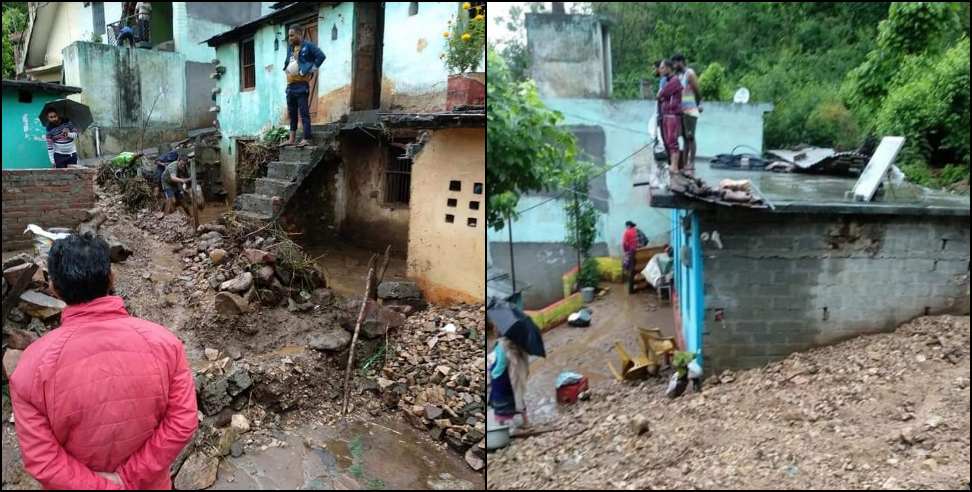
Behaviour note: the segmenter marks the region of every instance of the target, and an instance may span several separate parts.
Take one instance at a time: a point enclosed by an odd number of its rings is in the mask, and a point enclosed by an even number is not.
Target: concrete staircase
[[[254,193],[237,196],[234,208],[240,216],[255,220],[266,221],[276,218],[284,209],[304,181],[328,153],[336,152],[339,128],[335,126],[315,127],[313,144],[302,148],[292,146],[281,148],[279,155],[280,160],[271,162],[268,166],[267,176],[256,180]]]

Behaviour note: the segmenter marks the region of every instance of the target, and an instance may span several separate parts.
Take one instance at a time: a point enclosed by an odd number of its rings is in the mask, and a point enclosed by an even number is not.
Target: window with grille
[[[385,202],[389,204],[395,204],[408,205],[410,198],[410,186],[411,178],[412,160],[406,156],[405,148],[393,145],[390,145],[386,164],[385,179]]]
[[[240,71],[241,77],[240,84],[241,90],[246,90],[255,88],[255,59],[254,40],[250,39],[240,42]]]

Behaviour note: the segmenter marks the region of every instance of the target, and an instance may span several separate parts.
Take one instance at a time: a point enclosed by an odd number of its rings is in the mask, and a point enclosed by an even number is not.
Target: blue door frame
[[[702,359],[704,316],[703,262],[701,248],[699,216],[692,210],[673,209],[671,217],[672,235],[671,242],[674,258],[674,280],[678,298],[678,307],[682,326],[675,326],[680,331],[685,344],[685,350],[697,354],[696,359],[701,367]],[[688,266],[683,260],[687,253]]]

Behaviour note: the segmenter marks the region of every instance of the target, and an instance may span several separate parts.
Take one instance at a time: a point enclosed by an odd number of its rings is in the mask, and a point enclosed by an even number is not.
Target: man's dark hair
[[[675,53],[671,58],[672,63],[680,62],[684,63],[686,61],[684,55],[680,53]]]
[[[70,305],[84,303],[108,295],[110,284],[110,265],[109,246],[104,240],[89,233],[82,235],[74,234],[54,242],[48,257],[48,272],[54,287],[63,301]]]
[[[660,62],[659,66],[665,66],[669,68],[670,69],[674,69],[673,62],[669,59],[665,59]]]
[[[55,108],[51,107],[52,108],[47,108],[44,113],[46,117],[48,114],[53,113],[57,114],[57,110]]]
[[[626,221],[625,224],[626,227],[635,227],[636,225],[636,224],[630,221]]]

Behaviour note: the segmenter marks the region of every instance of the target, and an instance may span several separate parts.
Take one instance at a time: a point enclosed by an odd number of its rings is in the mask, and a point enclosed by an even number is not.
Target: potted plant
[[[485,72],[477,70],[483,62],[486,40],[486,32],[485,9],[483,5],[472,6],[469,2],[464,2],[460,12],[449,24],[450,30],[443,33],[446,40],[446,51],[441,56],[450,72],[448,79],[446,109],[448,111],[460,106],[485,106]]]

